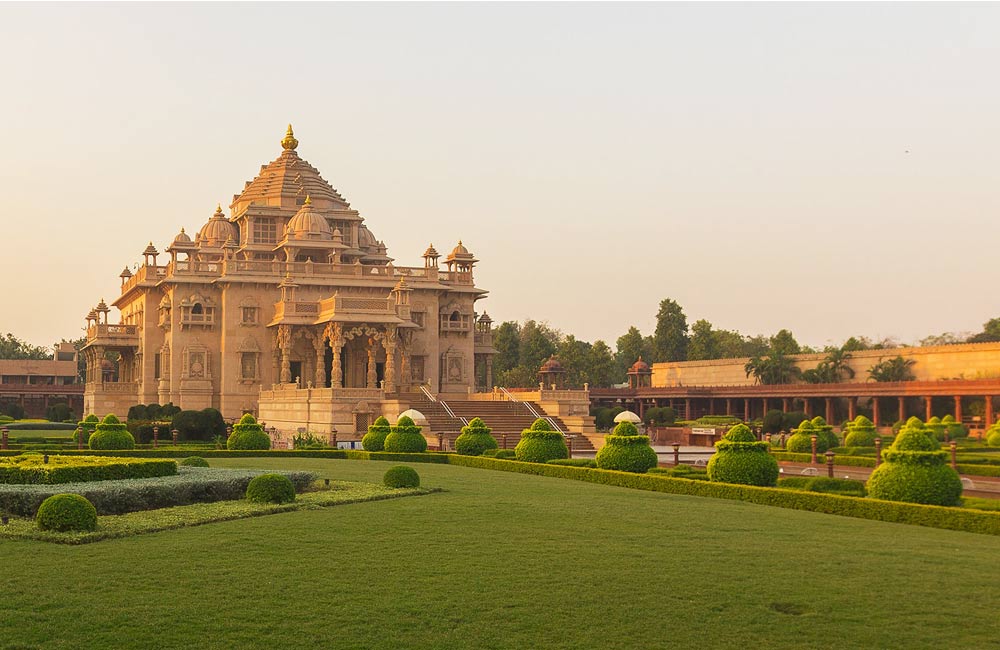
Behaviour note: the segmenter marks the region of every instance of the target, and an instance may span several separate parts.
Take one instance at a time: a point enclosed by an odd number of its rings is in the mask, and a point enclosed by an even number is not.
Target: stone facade
[[[933,381],[957,379],[975,380],[1000,378],[1000,342],[951,345],[856,351],[852,352],[848,364],[855,372],[855,381],[865,381],[868,377],[868,370],[880,361],[899,356],[916,362],[910,367],[916,381]],[[652,387],[704,386],[749,386],[755,383],[754,377],[747,377],[744,367],[749,358],[657,363],[652,365]],[[826,353],[794,355],[796,365],[803,370],[813,369],[827,357]]]
[[[490,318],[476,313],[475,303],[487,293],[474,285],[473,272],[477,260],[460,241],[445,259],[443,269],[433,245],[425,251],[421,267],[397,266],[361,216],[297,151],[298,143],[289,126],[279,157],[270,163],[234,197],[227,217],[220,206],[193,239],[182,229],[166,250],[170,262],[158,264],[159,252],[150,242],[135,273],[127,268],[121,275],[121,295],[111,304],[121,312],[120,324],[110,324],[104,300],[87,317],[85,409],[89,412],[123,414],[133,403],[172,403],[186,409],[218,408],[227,419],[258,411],[261,394],[283,402],[313,401],[305,391],[327,389],[331,405],[347,399],[353,412],[362,401],[371,413],[381,412],[381,403],[423,385],[432,391],[467,392],[492,385]]]

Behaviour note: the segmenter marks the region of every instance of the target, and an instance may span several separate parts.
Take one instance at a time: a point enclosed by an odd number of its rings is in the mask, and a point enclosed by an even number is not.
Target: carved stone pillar
[[[342,381],[341,350],[343,346],[343,326],[339,323],[329,323],[324,333],[328,340],[332,353],[332,358],[330,384],[332,388],[342,388]]]
[[[395,359],[397,347],[397,335],[395,326],[386,326],[385,348],[386,352],[386,362],[384,376],[384,388],[386,392],[395,392],[396,388],[395,365]]]
[[[326,381],[324,364],[325,358],[325,338],[323,332],[317,330],[314,334],[314,347],[316,354],[316,365],[314,379],[314,386],[317,388],[326,388]]]
[[[485,364],[486,366],[486,383],[485,390],[492,390],[493,386],[493,364],[492,355],[487,355]]]
[[[367,357],[368,355],[367,380],[367,388],[372,389],[377,388],[377,375],[375,357],[375,348],[376,342],[374,338],[369,338],[368,342]]]
[[[278,340],[281,353],[280,383],[291,383],[292,379],[290,369],[291,333],[291,328],[286,325],[279,325],[278,330]]]

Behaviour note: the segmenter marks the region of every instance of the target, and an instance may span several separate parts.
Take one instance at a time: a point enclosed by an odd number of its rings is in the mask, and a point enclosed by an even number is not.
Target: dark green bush
[[[943,424],[940,418],[933,416],[924,424],[924,428],[930,432],[936,440],[943,441],[945,437],[945,433],[947,426]]]
[[[875,469],[868,479],[867,488],[870,496],[877,499],[935,505],[951,506],[960,504],[962,486],[958,473],[946,464],[948,452],[938,451],[939,444],[927,434],[934,431],[907,426],[901,430],[892,446],[883,453],[884,463]]]
[[[117,450],[132,449],[136,446],[132,434],[128,432],[126,425],[122,424],[113,414],[108,414],[96,427],[95,431],[90,437],[88,443],[89,448],[93,450]]]
[[[603,469],[642,473],[658,465],[657,455],[650,445],[649,436],[640,435],[634,424],[627,422],[621,422],[615,428],[613,433],[605,436],[605,444],[597,453],[595,458],[597,466]]]
[[[231,450],[269,450],[271,446],[271,440],[262,427],[251,414],[244,414],[235,426],[227,441],[227,448]]]
[[[989,430],[986,439],[988,447],[1000,447],[1000,427],[995,426]]]
[[[764,433],[778,434],[782,430],[784,413],[781,410],[774,409],[767,411],[762,422],[762,429]]]
[[[95,431],[97,426],[100,422],[100,419],[94,414],[88,414],[83,420],[78,423],[78,427],[84,429],[84,443],[88,442],[89,438]]]
[[[746,425],[735,425],[716,445],[717,453],[710,458],[707,468],[708,477],[712,482],[732,483],[761,486],[774,486],[779,473],[777,462],[768,450],[768,442],[757,442],[755,437]]]
[[[481,454],[485,457],[488,457],[502,459],[512,459],[516,458],[516,452],[512,449],[498,449],[494,450],[488,450]]]
[[[379,416],[369,428],[362,440],[362,446],[365,451],[383,451],[385,440],[390,432],[390,425],[387,419],[383,416]]]
[[[152,478],[177,474],[177,465],[175,461],[166,459],[145,460],[133,459],[101,459],[99,463],[85,457],[54,456],[49,463],[43,463],[41,453],[27,452],[20,457],[11,459],[14,464],[0,463],[0,484],[59,484],[115,480]]]
[[[63,493],[51,496],[44,500],[38,510],[36,517],[36,523],[41,530],[51,530],[60,532],[93,531],[97,526],[97,512],[94,506],[85,498],[76,494]]]
[[[58,403],[50,406],[46,409],[45,418],[53,422],[64,422],[68,420],[72,420],[74,416],[72,411],[66,403]]]
[[[685,464],[679,464],[672,467],[655,467],[650,469],[647,473],[673,477],[678,478],[686,478],[692,480],[701,480],[708,481],[709,479],[706,471],[702,469],[697,469]]]
[[[498,442],[491,435],[491,430],[487,427],[482,419],[476,417],[471,420],[468,425],[462,428],[461,433],[455,441],[455,449],[459,454],[477,456],[482,454],[489,449],[498,449]]]
[[[944,426],[950,440],[954,440],[969,437],[969,429],[955,420],[954,416],[948,414],[941,419],[941,424]]]
[[[534,421],[530,428],[522,431],[521,438],[514,450],[517,460],[524,462],[545,463],[553,459],[569,457],[569,451],[562,434],[552,430],[549,424],[545,419],[539,418]]]
[[[385,439],[384,450],[388,452],[403,453],[421,453],[427,450],[427,441],[421,433],[421,427],[416,426],[411,418],[404,416],[398,419],[396,425],[391,427],[391,431]]]
[[[808,416],[803,411],[791,411],[793,412],[784,413],[782,417],[782,429],[786,431],[791,431],[797,428],[803,422],[809,420]]]
[[[597,466],[595,459],[581,458],[567,458],[565,459],[554,459],[547,461],[547,464],[556,465],[561,465],[577,467],[583,467],[596,468]]]
[[[260,475],[251,480],[246,490],[246,499],[252,502],[263,503],[284,503],[294,501],[296,497],[295,487],[286,475],[273,473]]]
[[[198,456],[191,456],[181,460],[178,464],[183,466],[194,467],[209,467],[208,461],[202,457]]]
[[[401,465],[397,465],[386,471],[383,478],[384,485],[391,488],[414,488],[420,486],[420,479],[418,473],[413,469],[407,466]]]
[[[170,428],[178,431],[180,440],[191,441],[195,440],[206,441],[211,441],[217,436],[226,436],[225,422],[220,412],[213,408],[207,408],[200,411],[188,410],[178,412],[172,416]]]
[[[647,409],[644,413],[644,422],[653,426],[672,426],[676,421],[676,414],[673,408],[669,407],[655,407]],[[613,415],[611,419],[613,422]]]

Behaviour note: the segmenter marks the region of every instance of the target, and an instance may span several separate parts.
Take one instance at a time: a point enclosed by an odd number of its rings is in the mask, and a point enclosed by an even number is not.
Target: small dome
[[[216,211],[205,225],[201,229],[197,235],[197,241],[201,246],[214,247],[221,247],[227,239],[231,238],[235,240],[239,237],[234,225],[228,221],[221,209],[221,205],[218,205]]]
[[[457,245],[452,251],[450,256],[454,257],[467,256],[471,256],[469,251],[463,244],[460,239]]]
[[[558,373],[565,372],[559,361],[553,356],[544,362],[540,369],[539,373]]]
[[[287,239],[297,239],[330,240],[334,237],[328,221],[321,215],[313,211],[310,197],[307,196],[301,208],[289,222],[287,228]]]
[[[186,233],[184,228],[182,227],[180,231],[173,241],[173,245],[182,244],[191,244],[193,243],[189,235]]]
[[[375,250],[378,246],[378,242],[374,235],[363,223],[359,228],[358,243],[359,248],[363,250]]]
[[[643,361],[641,355],[636,362],[629,368],[628,374],[645,373],[650,373],[650,367],[647,363]]]
[[[637,425],[641,423],[641,419],[638,415],[633,412],[627,410],[622,412],[615,416],[614,421],[615,423],[626,422],[630,422]]]
[[[428,258],[435,258],[439,257],[439,254],[434,247],[432,242],[421,257]]]
[[[400,414],[399,418],[406,416],[413,420],[414,424],[418,426],[428,426],[428,422],[425,416],[420,412],[414,409],[409,409]]]

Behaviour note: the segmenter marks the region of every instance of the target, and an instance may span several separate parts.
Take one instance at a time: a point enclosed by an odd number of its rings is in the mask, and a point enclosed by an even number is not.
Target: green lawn
[[[446,488],[440,494],[269,516],[72,547],[30,542],[0,542],[3,579],[0,648],[535,648],[994,648],[1000,633],[1000,538],[860,520],[734,502],[638,491],[559,479],[430,464],[416,466],[425,486]],[[390,463],[302,459],[229,459],[212,461],[215,466],[308,469],[330,478],[377,481]]]

